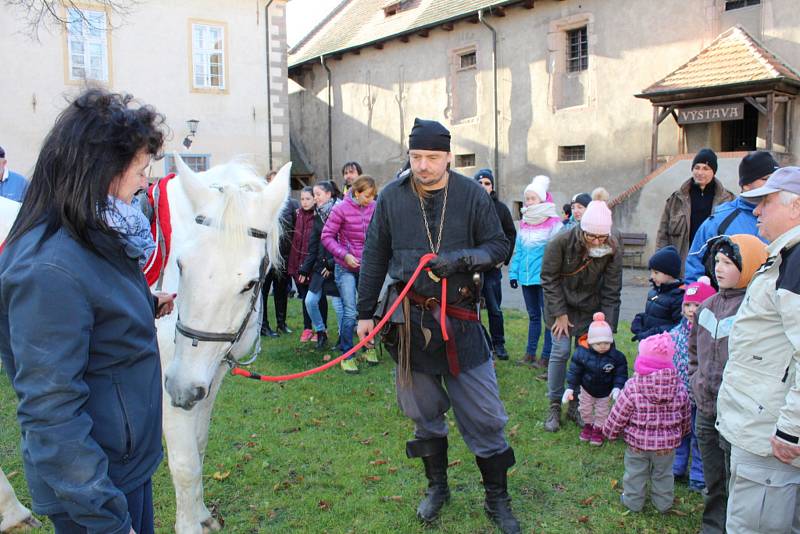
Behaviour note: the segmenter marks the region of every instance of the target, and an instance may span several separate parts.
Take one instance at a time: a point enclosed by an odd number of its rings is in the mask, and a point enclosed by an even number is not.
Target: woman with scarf
[[[58,118],[44,141],[25,200],[0,257],[0,356],[19,400],[16,413],[22,432],[22,448],[27,480],[35,512],[48,515],[57,533],[90,532],[150,534],[154,532],[151,477],[161,461],[161,373],[154,317],[171,311],[173,295],[152,295],[140,267],[154,247],[142,214],[130,206],[136,191],[144,186],[151,158],[161,151],[164,117],[148,106],[134,106],[130,95],[113,94],[101,89],[89,89],[77,97]]]
[[[616,328],[622,281],[622,251],[619,241],[612,231],[612,215],[606,203],[601,200],[592,200],[581,218],[579,226],[559,233],[547,245],[542,263],[541,280],[544,296],[544,310],[545,322],[550,328],[552,336],[552,348],[548,368],[548,395],[550,407],[545,426],[545,431],[554,432],[560,430],[561,401],[564,391],[566,368],[574,342],[587,332],[594,312],[602,311],[615,332]],[[582,426],[576,402],[571,400],[567,416]]]
[[[322,231],[334,206],[338,204],[340,194],[338,189],[332,181],[324,181],[313,185],[313,195],[316,206],[316,213],[313,227],[308,243],[308,254],[299,271],[300,275],[310,280],[304,303],[311,319],[314,332],[317,337],[316,349],[321,350],[325,348],[328,340],[327,328],[320,310],[320,301],[327,295],[332,297],[332,303],[337,316],[338,329],[341,336],[344,311],[342,301],[339,295],[334,273],[335,265],[332,253],[323,246],[321,240]]]
[[[544,341],[540,360],[535,357],[542,329],[542,320],[544,301],[540,276],[545,247],[552,237],[562,229],[562,224],[548,189],[550,184],[550,177],[540,175],[533,178],[532,182],[526,186],[523,196],[522,218],[517,236],[513,256],[509,265],[510,286],[515,289],[521,284],[529,320],[528,338],[525,356],[519,363],[538,368],[547,368],[551,350],[551,336],[549,330],[545,328]]]

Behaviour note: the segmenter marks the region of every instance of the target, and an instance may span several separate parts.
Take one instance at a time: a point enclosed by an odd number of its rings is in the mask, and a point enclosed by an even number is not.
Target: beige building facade
[[[791,78],[800,68],[800,14],[796,0],[691,0],[656,2],[649,0],[549,0],[521,1],[351,0],[338,8],[289,54],[291,132],[293,145],[317,177],[339,177],[343,162],[358,159],[366,172],[384,181],[393,177],[406,160],[407,136],[415,116],[441,120],[452,132],[455,169],[470,176],[482,167],[496,168],[501,199],[514,207],[532,176],[543,173],[552,177],[551,189],[558,204],[576,194],[603,184],[614,198],[650,174],[654,105],[640,93],[694,58],[728,28],[738,25],[784,62],[788,61]],[[681,125],[671,117],[660,123],[656,166],[674,156],[709,146],[720,152],[766,147],[765,118],[756,118],[757,131],[745,139],[723,135],[720,121]],[[791,133],[800,127],[800,107],[782,96],[776,104],[772,149],[788,162],[800,153],[800,137]],[[659,218],[665,197],[651,200],[650,217]],[[649,215],[637,213],[623,221],[624,230],[639,231],[635,218]],[[639,202],[647,187],[624,200]],[[675,178],[674,190],[688,175]]]
[[[203,169],[243,155],[262,172],[289,161],[289,139],[285,11],[286,0],[178,0],[167,2],[144,0],[128,3],[123,0],[118,3],[130,5],[124,14],[90,2],[77,2],[78,9],[61,6],[58,20],[40,27],[37,39],[31,35],[23,12],[0,3],[0,61],[4,71],[0,102],[0,145],[5,148],[10,168],[30,177],[43,139],[67,101],[88,85],[98,85],[115,92],[128,93],[164,114],[170,131],[163,160],[153,162],[151,175],[164,176],[174,164],[171,152],[182,153],[194,169]],[[196,133],[191,136],[189,121],[196,121]]]

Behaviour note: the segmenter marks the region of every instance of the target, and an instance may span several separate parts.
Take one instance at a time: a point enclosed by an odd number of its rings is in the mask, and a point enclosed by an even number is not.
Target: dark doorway
[[[758,130],[758,120],[759,112],[749,104],[744,104],[744,119],[736,121],[728,121],[722,122],[721,135],[721,147],[722,151],[751,151],[756,149],[756,141]]]

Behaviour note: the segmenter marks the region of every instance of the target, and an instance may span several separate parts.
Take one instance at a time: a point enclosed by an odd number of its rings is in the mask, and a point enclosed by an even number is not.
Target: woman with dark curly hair
[[[0,257],[0,355],[19,400],[17,414],[22,432],[22,453],[34,511],[49,516],[57,533],[99,532],[121,534],[154,532],[151,478],[161,460],[161,373],[154,317],[172,311],[172,296],[152,296],[138,263],[149,252],[151,244],[141,232],[142,222],[130,205],[136,191],[144,186],[151,158],[162,150],[164,117],[148,106],[134,106],[131,97],[92,88],[82,93],[61,113],[43,143],[26,197]]]

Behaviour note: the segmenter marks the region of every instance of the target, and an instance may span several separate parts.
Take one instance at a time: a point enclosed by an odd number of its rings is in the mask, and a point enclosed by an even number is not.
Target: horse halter
[[[265,243],[265,252],[259,268],[259,276],[258,281],[254,286],[248,310],[240,326],[236,332],[211,332],[193,329],[182,323],[179,315],[176,324],[176,332],[191,340],[193,348],[197,346],[199,342],[226,342],[231,343],[222,358],[222,362],[227,363],[232,369],[238,362],[231,357],[231,352],[243,334],[256,307],[269,267],[269,257],[267,251],[267,247]],[[248,228],[248,236],[266,240],[268,236],[266,232],[253,228]],[[195,219],[196,223],[206,226],[210,226],[212,220],[202,215],[198,215]],[[246,363],[251,363],[254,359]]]

